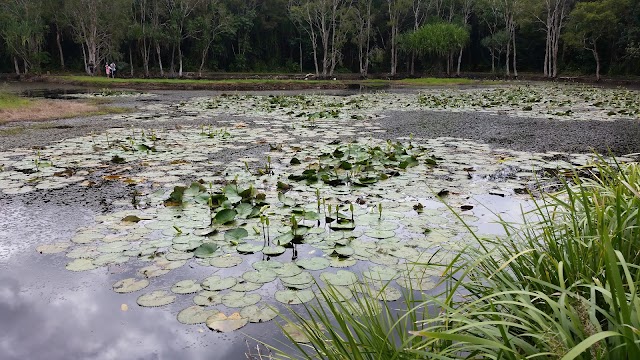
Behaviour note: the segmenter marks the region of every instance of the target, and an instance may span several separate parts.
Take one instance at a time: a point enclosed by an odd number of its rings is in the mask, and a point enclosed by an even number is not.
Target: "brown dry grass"
[[[97,104],[76,101],[62,100],[33,100],[27,105],[16,108],[0,109],[0,124],[11,122],[26,121],[38,121],[68,118],[84,115],[94,115],[105,114],[115,112],[122,112],[122,109],[105,107]]]

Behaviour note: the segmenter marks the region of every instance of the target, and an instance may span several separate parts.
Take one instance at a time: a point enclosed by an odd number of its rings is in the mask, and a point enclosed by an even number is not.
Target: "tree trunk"
[[[461,64],[463,53],[464,48],[462,47],[461,47],[458,58],[457,67],[457,68],[456,74],[459,78],[461,74]]]
[[[14,62],[14,68],[16,75],[20,76],[20,69],[17,57],[14,56],[13,58]]]
[[[594,45],[592,49],[591,49],[595,59],[596,63],[596,81],[598,81],[598,83],[601,79],[600,72],[600,67],[601,67],[600,63],[599,54],[598,54],[596,45],[594,40]]]
[[[156,41],[156,49],[158,64],[160,71],[161,78],[162,77],[164,77],[164,73],[162,61],[161,56],[161,50],[159,42]]]
[[[133,79],[134,75],[133,57],[132,54],[133,50],[131,44],[129,44],[129,59],[130,75]]]
[[[178,75],[181,79],[183,75],[183,59],[182,55],[181,46],[182,45],[178,44],[178,51],[179,67],[179,71]]]
[[[170,73],[171,77],[174,77],[175,75],[175,48],[176,50],[175,43],[172,47],[170,62]]]
[[[61,35],[57,25],[56,26],[56,41],[59,53],[60,62],[61,66],[61,69],[65,70],[65,64],[63,50],[61,43]]]
[[[512,31],[513,49],[513,73],[515,78],[519,77],[518,76],[517,65],[517,55],[515,29],[515,25],[512,25],[513,29]]]
[[[199,70],[199,77],[202,77],[202,73],[206,60],[208,53],[209,48],[211,43],[209,42],[204,48],[201,53],[201,60]]]

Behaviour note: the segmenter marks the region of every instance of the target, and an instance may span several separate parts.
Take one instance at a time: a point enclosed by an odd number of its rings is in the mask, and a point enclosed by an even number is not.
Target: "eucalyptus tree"
[[[507,35],[503,28],[503,23],[504,19],[501,10],[501,0],[478,0],[477,8],[476,12],[481,23],[483,23],[489,33],[481,40],[481,44],[488,49],[491,59],[491,70],[494,74],[496,69],[495,63],[500,61],[502,52],[506,49],[506,44],[508,41]]]
[[[129,33],[130,40],[138,43],[138,47],[142,60],[145,77],[149,77],[150,74],[149,65],[152,52],[153,41],[152,32],[152,8],[151,0],[133,0],[132,5],[132,22]]]
[[[596,80],[600,81],[601,63],[600,55],[601,47],[605,42],[611,39],[615,33],[613,30],[619,19],[614,1],[610,0],[602,1],[578,2],[570,14],[570,18],[564,38],[568,45],[575,48],[582,48],[591,52],[596,63]]]
[[[373,0],[361,0],[363,1],[358,1],[354,4],[352,13],[354,28],[354,42],[358,47],[358,53],[359,73],[365,79],[368,75],[372,32],[373,12],[372,10]]]
[[[459,0],[460,4],[460,18],[464,27],[469,27],[469,22],[477,0]],[[459,52],[457,63],[456,75],[460,77],[461,70],[461,66],[464,48],[466,46],[461,46]]]
[[[341,53],[342,47],[346,41],[347,31],[349,24],[349,13],[351,6],[351,0],[291,0],[289,4],[289,10],[292,20],[309,35],[313,50],[313,55],[316,72],[316,76],[321,76],[323,77],[332,76],[336,66],[341,59]],[[319,54],[322,54],[322,71],[320,74],[319,59]]]
[[[198,11],[199,14],[191,24],[195,28],[191,30],[198,42],[200,54],[199,76],[201,76],[208,56],[213,43],[218,39],[219,35],[226,33],[231,33],[235,30],[233,26],[233,19],[224,2],[220,0],[210,0],[203,4]]]
[[[126,28],[126,22],[130,17],[126,14],[130,9],[130,2],[126,0],[97,1],[91,0],[66,0],[64,9],[76,41],[82,49],[85,72],[92,75],[96,73],[97,69],[106,61],[111,60],[120,56],[119,49],[120,43],[125,34]]]
[[[190,30],[187,23],[194,11],[203,0],[165,0],[165,3],[168,19],[166,26],[167,34],[172,47],[171,58],[171,70],[173,74],[175,71],[175,52],[177,49],[178,55],[178,76],[183,77],[183,59],[182,42],[186,39],[190,38],[194,34]]]
[[[413,31],[417,30],[424,22],[428,16],[429,10],[435,0],[412,0],[411,8],[411,12],[413,19]],[[410,74],[413,75],[415,74],[415,59],[416,55],[415,51],[412,51],[411,55]]]
[[[0,35],[4,40],[7,48],[13,58],[14,69],[17,75],[21,74],[20,66],[20,62],[22,62],[24,73],[28,73],[32,69],[39,69],[42,52],[42,45],[44,41],[45,27],[43,15],[43,0],[0,0]]]
[[[390,75],[395,76],[397,71],[398,61],[398,46],[400,38],[400,32],[403,20],[412,5],[412,0],[387,0],[390,31],[390,44],[391,58]]]
[[[545,51],[543,71],[545,77],[556,78],[558,74],[558,62],[561,34],[574,1],[575,0],[540,0],[538,3],[539,8],[534,8],[534,15],[537,20],[543,24],[543,29],[546,36]]]

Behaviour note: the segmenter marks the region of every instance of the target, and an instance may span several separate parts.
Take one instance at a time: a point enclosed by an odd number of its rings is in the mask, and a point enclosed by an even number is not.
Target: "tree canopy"
[[[0,0],[0,71],[18,74],[61,70],[82,71],[94,75],[100,74],[106,62],[117,61],[118,68],[133,76],[164,76],[205,75],[207,71],[288,72],[313,73],[320,77],[330,77],[339,72],[359,73],[365,77],[372,73],[450,73],[457,59],[458,72],[485,71],[517,76],[519,70],[539,72],[552,78],[564,73],[640,74],[640,0],[294,0],[113,0],[106,2],[87,0]]]

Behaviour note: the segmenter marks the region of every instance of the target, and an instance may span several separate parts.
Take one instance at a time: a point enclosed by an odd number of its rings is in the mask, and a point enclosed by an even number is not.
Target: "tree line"
[[[0,71],[22,74],[64,70],[82,71],[92,75],[103,73],[105,63],[117,62],[119,70],[133,76],[184,76],[186,72],[201,74],[206,71],[251,72],[310,72],[319,77],[332,77],[339,72],[355,72],[366,78],[370,73],[398,74],[435,73],[459,74],[463,71],[487,71],[516,77],[520,70],[539,72],[553,79],[562,72],[567,74],[593,72],[599,80],[601,73],[635,75],[640,72],[640,0],[259,0],[0,0]]]

